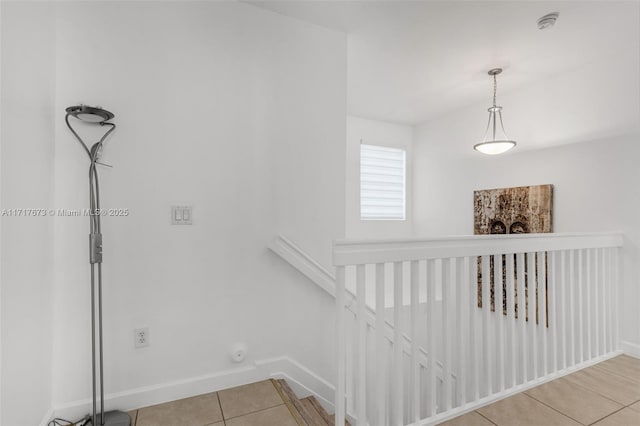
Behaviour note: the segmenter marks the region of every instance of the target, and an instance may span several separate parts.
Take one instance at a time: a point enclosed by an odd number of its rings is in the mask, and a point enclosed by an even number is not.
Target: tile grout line
[[[549,405],[544,402],[539,400],[532,396],[526,393],[526,391],[521,393],[532,399],[549,408],[566,417],[567,417],[572,420],[581,425],[587,426],[583,423],[563,412]]]
[[[473,411],[477,413],[477,414],[484,418],[491,423],[496,426],[500,426],[498,424],[493,421],[489,418],[483,415],[483,414],[476,410]]]
[[[254,411],[245,413],[245,414],[235,416],[228,419],[224,419],[226,426],[226,420],[230,420],[235,419],[249,415],[257,413],[275,408],[279,407],[284,405],[286,408],[286,404],[282,403],[274,406],[264,408]]]
[[[298,425],[299,426],[304,426],[304,425],[299,417],[303,417],[302,416],[299,412],[297,417],[296,414],[297,411],[290,401],[284,399],[284,393],[282,389],[278,386],[277,387],[274,379],[270,379],[272,384],[278,393],[281,399]]]
[[[611,375],[618,377],[622,377],[635,383],[640,383],[640,380],[636,379],[618,371],[618,369],[613,367],[608,364],[606,366],[602,366],[603,362],[592,365],[592,367],[597,367],[599,370]],[[608,360],[606,361],[611,361],[617,359],[617,356]]]
[[[596,394],[604,398],[617,404],[619,404],[625,406],[625,404],[619,401],[617,401],[603,394],[602,394],[598,391],[579,384],[580,383],[575,383],[569,380],[566,381],[568,381],[570,385],[575,386]],[[565,378],[569,376],[565,376],[557,379],[555,380],[567,379]]]
[[[623,406],[623,407],[601,418],[590,424],[590,425],[594,425],[611,416],[623,410],[628,407]]]
[[[226,426],[226,423],[224,414],[220,398],[219,392],[220,391],[216,392],[216,395],[220,410],[222,418],[223,426]]]
[[[227,418],[225,416],[222,412],[223,420],[226,426],[226,421],[247,415],[256,413],[284,405],[286,405],[281,397],[281,403],[262,408],[252,411],[240,414]],[[273,387],[273,383],[270,378],[265,380],[253,383],[250,383],[246,385],[237,386],[237,387],[253,385],[253,384],[260,383],[270,381]],[[221,410],[222,410],[221,400],[219,394],[227,390],[237,388],[235,387],[232,388],[224,389],[220,391],[216,392],[218,396],[219,401]],[[274,389],[276,392],[280,396],[278,392],[274,385]]]

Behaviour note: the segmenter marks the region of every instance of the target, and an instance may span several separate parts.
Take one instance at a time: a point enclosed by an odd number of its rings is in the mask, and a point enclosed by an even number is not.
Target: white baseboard
[[[116,410],[129,411],[134,409],[221,390],[229,388],[272,378],[285,378],[298,397],[315,395],[322,405],[333,412],[333,404],[334,386],[321,377],[291,358],[284,356],[255,362],[251,365],[239,368],[182,380],[163,383],[105,395],[105,411]],[[48,415],[42,425],[46,426],[47,422],[54,416],[72,420],[77,419],[90,412],[91,408],[91,399],[87,398],[55,406]]]
[[[638,344],[626,341],[622,341],[621,343],[620,341],[620,347],[624,352],[626,354],[633,357],[640,358],[640,345]]]

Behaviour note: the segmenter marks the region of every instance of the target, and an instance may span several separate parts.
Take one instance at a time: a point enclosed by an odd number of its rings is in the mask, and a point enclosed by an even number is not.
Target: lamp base
[[[94,426],[131,426],[131,417],[127,413],[120,411],[110,411],[104,413],[103,422],[104,423],[100,424],[100,416],[99,412],[96,416],[97,425],[91,425]]]

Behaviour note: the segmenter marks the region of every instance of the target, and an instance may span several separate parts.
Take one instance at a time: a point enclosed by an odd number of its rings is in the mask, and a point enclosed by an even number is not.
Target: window
[[[362,220],[405,220],[405,201],[406,151],[402,149],[371,145],[361,144],[360,153],[360,216]]]

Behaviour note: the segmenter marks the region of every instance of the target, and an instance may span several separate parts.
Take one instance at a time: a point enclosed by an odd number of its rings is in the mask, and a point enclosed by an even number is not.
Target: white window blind
[[[360,169],[360,192],[361,220],[405,220],[405,198],[406,154],[405,150],[380,146],[361,144]]]

